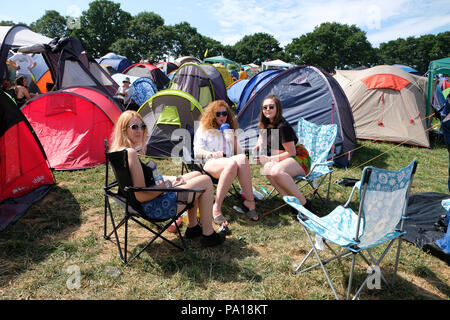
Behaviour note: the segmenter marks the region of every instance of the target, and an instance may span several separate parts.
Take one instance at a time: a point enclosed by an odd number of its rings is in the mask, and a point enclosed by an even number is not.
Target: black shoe
[[[201,242],[202,246],[207,247],[211,247],[216,246],[222,244],[225,240],[225,234],[223,233],[217,233],[214,231],[211,235],[207,236],[203,235]]]
[[[197,225],[191,228],[188,227],[185,232],[185,238],[190,239],[192,239],[198,237],[202,235],[202,229],[198,223]]]
[[[312,212],[313,210],[314,212],[314,208],[311,201],[308,199],[304,205],[303,205],[307,210]]]

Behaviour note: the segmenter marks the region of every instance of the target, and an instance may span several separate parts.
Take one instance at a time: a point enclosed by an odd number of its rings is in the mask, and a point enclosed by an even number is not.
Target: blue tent
[[[245,87],[249,81],[250,80],[237,80],[230,85],[227,90],[227,95],[231,101],[237,104],[240,100],[240,97]]]
[[[254,93],[240,111],[237,117],[240,129],[244,130],[244,134],[240,136],[241,143],[246,149],[250,149],[256,144],[260,111],[260,106],[265,97],[274,93],[280,100],[283,106],[283,116],[296,131],[299,116],[318,125],[337,123],[338,131],[335,143],[334,156],[335,164],[340,167],[347,166],[357,142],[354,129],[354,121],[350,105],[346,96],[339,84],[330,74],[316,67],[308,66],[299,66],[278,73],[267,82],[264,86]]]
[[[244,106],[252,96],[270,80],[278,74],[282,72],[282,70],[274,69],[270,69],[260,72],[252,78],[250,80],[245,87],[242,92],[237,108],[237,113],[239,113]]]
[[[154,95],[159,91],[153,81],[149,78],[145,77],[141,77],[133,82],[131,86],[134,90],[133,91],[132,98],[135,103],[140,106],[142,105]]]
[[[120,56],[114,53],[108,53],[108,54],[104,56],[99,59],[97,59],[97,62],[101,65],[105,65],[110,66],[120,73],[121,73],[133,64],[132,62],[125,57],[124,56]]]

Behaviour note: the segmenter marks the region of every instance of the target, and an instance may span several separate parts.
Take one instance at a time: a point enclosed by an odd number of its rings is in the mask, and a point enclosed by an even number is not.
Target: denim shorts
[[[177,199],[177,194],[174,192],[165,192],[160,195],[154,199],[140,204],[148,218],[155,219],[168,219],[175,216],[178,210]]]

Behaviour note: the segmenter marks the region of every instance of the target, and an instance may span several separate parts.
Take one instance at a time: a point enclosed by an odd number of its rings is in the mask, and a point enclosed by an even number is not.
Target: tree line
[[[401,64],[408,65],[423,73],[427,71],[429,62],[450,55],[450,32],[394,40],[380,44],[379,48],[373,48],[368,40],[364,31],[354,25],[326,22],[317,27],[311,32],[294,39],[283,48],[272,35],[265,33],[257,33],[245,36],[233,45],[224,45],[218,41],[200,34],[195,27],[184,21],[174,25],[166,25],[162,17],[152,12],[142,12],[134,16],[120,8],[120,4],[107,0],[95,0],[89,4],[88,10],[82,12],[81,17],[76,21],[53,10],[49,10],[39,19],[28,26],[33,30],[50,38],[72,36],[79,38],[91,56],[100,57],[109,52],[114,52],[136,62],[143,58],[158,61],[163,60],[169,56],[177,57],[191,55],[202,59],[208,48],[208,56],[223,55],[230,59],[243,64],[253,63],[258,64],[268,60],[280,59],[299,65],[311,65],[319,67],[331,73],[336,69],[350,69],[364,66],[369,67],[382,64]],[[1,21],[0,25],[12,25],[12,21]]]

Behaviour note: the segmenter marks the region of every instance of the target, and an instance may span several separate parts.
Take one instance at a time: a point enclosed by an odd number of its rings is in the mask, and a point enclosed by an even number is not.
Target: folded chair
[[[329,192],[331,184],[331,177],[333,170],[332,166],[334,162],[328,160],[330,152],[334,143],[337,133],[337,124],[317,125],[312,123],[300,117],[298,121],[297,135],[299,139],[299,143],[303,144],[308,151],[311,158],[311,168],[309,173],[305,176],[300,176],[294,177],[295,182],[300,185],[300,190],[307,186],[311,187],[313,192],[311,197],[308,199],[312,200],[316,195],[323,201],[324,201],[319,193],[319,189],[328,176],[327,202],[329,198]],[[266,192],[266,198],[270,198],[276,195],[274,188],[270,193]]]
[[[197,189],[165,188],[150,187],[140,188],[133,187],[130,171],[129,170],[127,150],[112,152],[108,152],[107,142],[105,140],[106,172],[104,192],[105,198],[104,221],[104,238],[110,240],[113,233],[122,263],[127,264],[135,259],[151,245],[156,239],[160,238],[181,250],[185,250],[186,246],[177,223],[175,223],[179,239],[181,240],[182,247],[162,235],[170,225],[174,222],[185,212],[193,207],[196,194],[204,192],[204,190]],[[152,191],[177,192],[177,203],[185,205],[184,209],[173,217],[165,219],[157,219],[149,218],[142,209],[141,204],[135,197],[135,192],[140,191]],[[136,224],[150,232],[151,237],[148,243],[141,249],[128,261],[128,222],[133,220]],[[118,203],[123,210],[123,216],[118,223],[113,214],[113,207],[111,206],[110,199]],[[189,192],[195,193],[192,201],[180,200],[180,194]],[[115,179],[110,180],[109,175],[109,166],[111,166],[114,174]],[[121,241],[118,232],[121,227],[124,227],[123,236],[123,241]],[[108,221],[108,215],[113,230],[108,233],[107,229]]]
[[[415,160],[406,167],[398,171],[392,171],[369,167],[364,168],[360,182],[355,185],[346,204],[339,206],[325,217],[318,217],[303,207],[295,197],[284,196],[284,201],[297,210],[298,214],[297,218],[305,231],[312,248],[294,272],[294,274],[308,271],[316,267],[321,267],[336,299],[339,299],[324,265],[338,258],[352,255],[352,260],[346,297],[349,299],[351,291],[356,256],[360,255],[375,274],[368,276],[356,292],[353,299],[357,298],[365,285],[371,280],[383,281],[389,288],[388,283],[379,268],[380,263],[394,243],[398,238],[398,244],[392,282],[394,284],[400,252],[402,237],[405,233],[403,229],[403,221],[407,205],[409,192],[417,165]],[[335,256],[327,259],[322,259],[317,250],[322,240]],[[354,193],[359,188],[359,210],[356,214],[349,206]],[[377,260],[372,253],[371,249],[386,243],[386,248]],[[319,263],[306,268],[302,268],[313,252]],[[342,248],[341,252],[336,253],[328,242],[332,243],[338,247]],[[316,234],[316,244],[314,244],[310,233]]]

